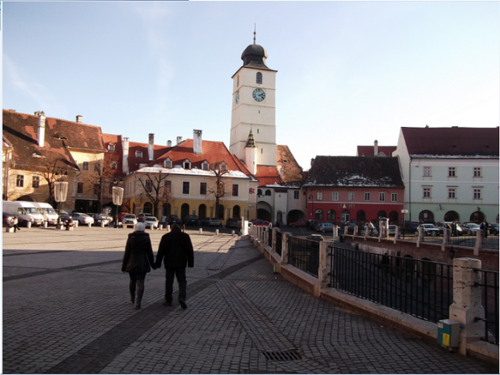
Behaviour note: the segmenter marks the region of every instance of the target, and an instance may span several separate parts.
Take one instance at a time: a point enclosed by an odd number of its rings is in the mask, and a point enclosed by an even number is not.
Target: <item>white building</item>
[[[409,212],[404,219],[423,222],[444,221],[481,222],[485,220],[492,222],[499,222],[499,128],[462,128],[458,127],[444,128],[401,128],[397,147],[392,156],[398,156],[405,189],[404,206]]]

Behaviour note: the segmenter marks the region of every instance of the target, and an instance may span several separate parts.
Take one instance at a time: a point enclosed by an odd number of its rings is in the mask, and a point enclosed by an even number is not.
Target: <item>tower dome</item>
[[[252,65],[259,66],[267,68],[265,63],[267,58],[267,52],[263,47],[259,45],[254,42],[254,44],[248,45],[240,57],[243,61],[243,66]]]

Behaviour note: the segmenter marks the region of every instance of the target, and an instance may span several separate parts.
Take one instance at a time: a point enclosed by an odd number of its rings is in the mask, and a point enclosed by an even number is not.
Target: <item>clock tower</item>
[[[232,110],[230,142],[230,152],[245,162],[248,168],[252,170],[251,164],[270,166],[276,166],[276,137],[275,114],[275,80],[277,71],[266,67],[267,52],[263,47],[257,44],[254,31],[254,43],[248,46],[243,52],[241,56],[243,64],[232,77],[233,81]],[[247,160],[249,154],[245,150],[251,131],[254,137],[256,150],[255,161]]]

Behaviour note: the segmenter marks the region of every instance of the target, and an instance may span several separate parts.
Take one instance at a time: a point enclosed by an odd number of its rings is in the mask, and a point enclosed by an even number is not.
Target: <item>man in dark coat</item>
[[[128,272],[130,277],[129,289],[131,298],[131,302],[136,304],[135,306],[136,310],[141,308],[141,303],[144,291],[144,285],[146,273],[151,271],[150,264],[155,270],[154,259],[151,242],[149,234],[144,232],[145,228],[144,223],[137,223],[134,227],[134,232],[129,234],[122,264],[122,272]],[[136,290],[137,292],[137,299],[136,296]]]
[[[179,285],[179,293],[178,300],[183,309],[187,308],[186,301],[186,291],[187,287],[186,274],[186,266],[192,268],[194,265],[194,253],[192,243],[189,235],[181,231],[179,225],[173,223],[171,231],[163,236],[160,243],[156,259],[155,266],[160,267],[163,258],[166,271],[165,298],[164,305],[171,306],[172,302],[173,282],[175,274]]]

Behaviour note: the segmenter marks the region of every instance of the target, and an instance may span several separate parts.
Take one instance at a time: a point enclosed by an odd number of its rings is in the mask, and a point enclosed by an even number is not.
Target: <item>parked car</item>
[[[103,222],[104,226],[107,226],[111,221],[107,215],[103,214],[94,214],[93,217],[94,221],[94,225],[98,226],[102,226],[101,225]]]
[[[10,214],[3,212],[3,227],[12,227],[18,224],[18,217],[12,214]]]
[[[401,231],[403,233],[409,233],[413,234],[418,232],[418,230],[419,222],[415,221],[404,221]]]
[[[438,236],[439,234],[439,230],[435,225],[431,224],[420,224],[417,229],[416,234],[418,234],[418,228],[422,228],[422,229],[424,232],[424,236]]]
[[[241,219],[235,218],[228,218],[226,222],[226,227],[229,228],[240,228],[241,224]]]
[[[72,217],[73,221],[78,221],[79,225],[85,225],[92,224],[94,223],[94,219],[90,216],[88,214],[76,212],[74,212],[69,215]]]
[[[182,222],[181,222],[180,218],[176,215],[171,215],[168,220],[168,224],[170,225],[175,224],[179,224],[180,226]]]
[[[481,230],[480,227],[480,225],[473,223],[467,223],[462,226],[463,233],[470,236],[475,236],[477,231]]]
[[[219,226],[221,225],[221,221],[219,219],[213,218],[205,218],[200,221],[200,225],[205,226]]]
[[[197,216],[195,215],[189,215],[185,220],[185,225],[188,226],[198,226],[199,221]]]
[[[159,223],[156,217],[154,216],[145,216],[145,222],[144,220],[145,228],[148,229],[158,229],[159,225]]]
[[[306,237],[307,240],[319,242],[324,241],[324,239],[322,235],[318,234],[311,234]]]
[[[307,222],[306,220],[298,220],[295,222],[293,222],[288,225],[293,228],[298,227],[306,227],[308,223]]]
[[[252,225],[257,226],[265,226],[269,227],[271,225],[269,221],[263,220],[259,220],[261,219],[254,221]]]
[[[323,233],[328,232],[333,232],[334,226],[332,223],[324,222],[322,223],[318,223],[317,228],[316,230]]]
[[[142,213],[138,215],[137,216],[137,221],[140,222],[145,222],[146,217],[151,216],[155,216],[149,213]]]
[[[137,224],[137,219],[135,215],[127,213],[123,216],[122,223],[123,225],[128,227],[133,226],[136,224]]]
[[[499,224],[497,223],[491,223],[493,224],[489,224],[489,233],[493,235],[499,235]]]
[[[58,221],[59,216],[51,205],[47,203],[41,202],[33,202],[33,204],[38,210],[43,217],[44,218],[44,222],[46,222],[51,225],[56,225]]]
[[[18,217],[19,225],[27,226],[29,221],[32,225],[42,225],[44,218],[37,209],[32,202],[22,201],[3,201],[3,212],[5,212]]]
[[[394,236],[396,235],[397,227],[396,225],[389,225],[388,232],[388,236]]]
[[[347,234],[354,234],[354,227],[358,226],[357,225],[356,223],[349,223],[346,225],[348,229],[347,230]]]

